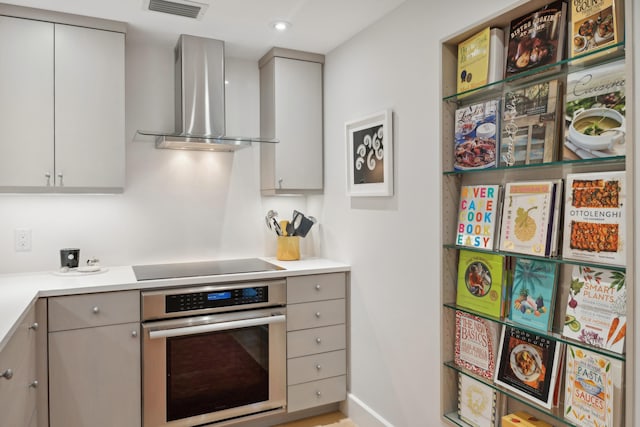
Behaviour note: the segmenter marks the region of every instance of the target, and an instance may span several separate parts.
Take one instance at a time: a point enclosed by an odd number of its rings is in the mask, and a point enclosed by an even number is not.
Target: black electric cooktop
[[[133,270],[137,280],[138,281],[203,276],[220,275],[269,271],[282,270],[282,268],[257,258],[251,258],[247,259],[243,259],[212,261],[194,262],[164,264],[142,265],[133,266]]]

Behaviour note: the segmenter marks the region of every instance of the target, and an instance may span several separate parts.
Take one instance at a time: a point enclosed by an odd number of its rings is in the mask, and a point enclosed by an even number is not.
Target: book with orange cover
[[[626,189],[625,171],[606,171],[600,172],[568,174],[566,180],[564,219],[563,247],[562,254],[563,258],[589,262],[622,266],[626,265],[625,235],[626,223],[625,217]]]

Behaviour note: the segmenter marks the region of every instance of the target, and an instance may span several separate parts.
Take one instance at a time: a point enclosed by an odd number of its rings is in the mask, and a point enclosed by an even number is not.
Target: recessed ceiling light
[[[289,22],[283,21],[277,21],[273,23],[272,22],[272,27],[276,30],[280,32],[283,32],[287,30],[287,29],[291,27],[291,25]]]

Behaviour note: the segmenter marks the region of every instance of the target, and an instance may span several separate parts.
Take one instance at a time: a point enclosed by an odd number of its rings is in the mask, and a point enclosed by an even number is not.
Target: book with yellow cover
[[[571,422],[581,426],[621,426],[624,395],[622,383],[623,371],[623,362],[595,352],[569,345],[567,349],[566,357],[565,396],[564,412],[565,418]]]
[[[457,92],[459,93],[477,88],[496,81],[502,79],[504,40],[503,42],[504,32],[500,29],[487,27],[478,33],[458,44],[458,69]]]
[[[569,57],[576,57],[597,49],[601,49],[615,45],[624,39],[624,31],[623,0],[603,0],[595,1],[577,0],[569,2],[571,9],[571,13],[569,33],[570,38]]]

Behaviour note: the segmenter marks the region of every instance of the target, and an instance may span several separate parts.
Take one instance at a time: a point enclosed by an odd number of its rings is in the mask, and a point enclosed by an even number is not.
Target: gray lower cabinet
[[[36,401],[37,403],[38,382],[36,374],[36,343],[37,335],[36,312],[35,307],[28,311],[7,343],[0,352],[0,426],[36,426],[37,420]]]
[[[288,412],[293,412],[340,401],[346,399],[347,358],[346,353],[346,275],[342,273],[334,273],[304,276],[288,277],[287,282],[287,355]]]
[[[49,407],[51,427],[87,426],[96,427],[141,427],[141,416],[139,291],[124,291],[49,298]]]

